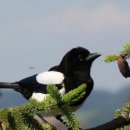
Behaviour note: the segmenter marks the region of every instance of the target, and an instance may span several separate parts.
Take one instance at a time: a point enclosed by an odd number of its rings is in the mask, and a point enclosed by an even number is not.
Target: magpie
[[[34,99],[39,102],[40,102],[44,101],[47,95],[47,85],[51,84],[55,84],[58,88],[59,91],[61,95],[63,95],[71,90],[75,89],[76,88],[80,85],[84,83],[87,85],[86,94],[86,96],[79,102],[74,103],[76,104],[72,104],[72,106],[78,106],[84,102],[91,92],[93,88],[94,83],[92,78],[90,74],[92,64],[95,59],[101,55],[97,53],[90,53],[89,50],[86,49],[82,47],[75,47],[77,48],[73,48],[65,54],[60,63],[60,64],[55,66],[51,68],[47,71],[37,74],[12,83],[4,82],[0,82],[0,88],[4,88],[13,89],[16,91],[21,93],[27,100],[30,99]]]

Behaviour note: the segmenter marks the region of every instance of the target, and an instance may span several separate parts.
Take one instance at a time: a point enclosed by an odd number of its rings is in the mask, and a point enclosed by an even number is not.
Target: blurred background
[[[107,1],[99,0],[81,0],[83,1],[75,0],[67,1],[59,0],[47,0],[49,1],[41,0],[21,0],[23,1],[13,0],[9,1],[5,0],[0,0],[0,81],[11,82],[17,81],[28,76],[47,70],[51,67],[60,63],[61,60],[65,53],[74,47],[80,46],[84,47],[88,49],[92,52],[98,52],[102,54],[102,57],[99,58],[94,62],[91,73],[93,78],[95,82],[94,89],[92,93],[84,104],[82,108],[77,111],[76,113],[83,128],[91,127],[107,122],[113,118],[115,109],[121,107],[124,103],[128,101],[130,97],[129,93],[130,89],[130,80],[122,77],[118,69],[116,62],[108,64],[104,62],[104,57],[109,54],[117,53],[121,51],[123,46],[125,42],[130,42],[130,2],[127,0],[124,1],[120,0],[111,0]],[[21,105],[27,101],[18,93],[11,90],[0,90],[0,108],[5,108],[5,107]]]

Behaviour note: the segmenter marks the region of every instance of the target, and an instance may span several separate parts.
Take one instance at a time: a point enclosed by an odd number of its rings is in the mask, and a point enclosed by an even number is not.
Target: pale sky
[[[34,74],[42,72],[47,70],[51,67],[60,63],[61,60],[65,53],[74,47],[80,46],[84,47],[88,49],[92,52],[97,52],[103,55],[95,61],[93,65],[91,73],[95,83],[94,90],[104,90],[115,94],[124,88],[125,85],[129,86],[130,80],[122,77],[118,70],[116,62],[108,64],[103,61],[106,55],[120,52],[122,50],[122,46],[127,42],[130,42],[130,0],[63,0],[8,0],[0,0],[0,81],[6,81],[13,82]],[[1,98],[1,102],[7,102],[12,105],[13,104],[17,105],[21,101],[25,102],[21,94],[7,90],[5,95]],[[92,113],[87,111],[87,116],[84,118],[89,118],[91,119],[88,115],[93,113],[93,108]],[[87,104],[84,108],[86,110],[89,103],[89,98]],[[115,109],[111,112],[112,117]],[[10,93],[10,97],[6,95]],[[82,120],[86,120],[81,116]],[[16,97],[12,96],[16,94]],[[13,99],[17,97],[19,99]],[[94,103],[90,101],[90,103]],[[99,116],[95,114],[93,115]]]
[[[130,2],[127,0],[124,1],[120,0],[111,0],[107,1],[101,0],[81,0],[83,1],[75,0],[67,1],[57,0],[47,0],[49,1],[41,0],[21,0],[23,1],[13,0],[9,1],[5,0],[0,0],[0,61],[1,59],[0,68],[0,81],[16,81],[26,77],[46,70],[55,65],[59,63],[62,58],[67,51],[74,47],[80,46],[84,47],[88,49],[92,52],[98,52],[102,54],[102,57],[98,58],[94,63],[92,69],[92,75],[95,82],[95,90],[97,89],[115,92],[121,89],[124,84],[130,84],[129,79],[124,79],[120,74],[117,67],[116,63],[107,64],[103,61],[104,57],[108,54],[117,53],[121,51],[122,47],[126,42],[130,42]],[[34,67],[33,69],[29,69],[30,67]]]

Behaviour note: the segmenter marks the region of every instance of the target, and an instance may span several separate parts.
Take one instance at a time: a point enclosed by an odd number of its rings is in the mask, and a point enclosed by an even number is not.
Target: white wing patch
[[[43,102],[45,99],[47,95],[48,95],[50,94],[37,93],[33,93],[31,98],[36,100],[38,102]],[[62,97],[65,93],[65,90],[64,85],[59,91],[59,92],[61,95]]]
[[[53,71],[46,71],[48,72],[44,72],[37,75],[36,78],[37,82],[41,84],[48,84],[46,85],[51,84],[59,84],[63,83],[64,77],[64,76],[61,72]]]
[[[47,95],[48,94],[38,93],[33,93],[31,98],[37,100],[35,101],[40,102],[44,101]]]

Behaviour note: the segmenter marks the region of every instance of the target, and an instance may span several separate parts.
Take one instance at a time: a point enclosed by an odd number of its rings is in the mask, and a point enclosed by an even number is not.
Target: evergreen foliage
[[[123,47],[123,50],[117,54],[115,54],[109,55],[104,58],[104,61],[108,63],[113,62],[117,60],[119,55],[121,55],[125,58],[123,59],[128,59],[130,56],[130,43],[126,43]]]
[[[25,104],[21,106],[17,107],[14,107],[3,109],[0,110],[0,128],[3,130],[53,130],[53,128],[48,124],[41,124],[34,118],[34,114],[35,114],[40,111],[43,111],[43,113],[54,110],[55,109],[59,109],[59,111],[62,116],[63,121],[67,127],[72,129],[73,130],[79,130],[79,124],[75,115],[70,110],[69,105],[77,102],[78,101],[82,100],[82,99],[85,95],[86,84],[82,84],[82,85],[66,94],[62,97],[58,91],[57,87],[54,85],[48,85],[48,92],[49,94],[45,101],[40,103],[34,100],[30,100]]]
[[[47,113],[55,110],[59,112],[60,115],[61,113],[61,119],[68,129],[75,130],[80,130],[80,126],[76,116],[72,113],[71,109],[73,108],[70,106],[78,102],[83,99],[86,93],[86,84],[82,84],[77,88],[69,92],[63,96],[61,96],[56,86],[54,85],[48,85],[48,92],[49,94],[44,102],[38,102],[35,100],[30,99],[29,101],[21,106],[16,107],[12,107],[3,109],[0,109],[0,130],[52,130],[56,129],[54,128],[49,124],[48,123],[42,124],[35,119],[34,116],[36,114],[42,111],[43,115],[46,115]],[[124,61],[130,57],[130,43],[126,43],[123,47],[123,50],[117,54],[115,54],[109,55],[105,57],[104,61],[108,63],[113,62],[117,60],[119,56],[123,56]],[[118,119],[118,117],[122,117],[128,121],[130,120],[130,101],[124,105],[121,109],[117,109],[115,113],[115,118]],[[106,128],[105,125],[99,126],[99,128],[91,128],[87,130],[97,130],[105,128],[106,129],[109,123],[106,123]],[[119,128],[115,130],[130,130],[130,125],[120,128],[118,127],[115,128]],[[129,67],[128,70],[129,72]]]
[[[125,60],[129,58],[130,58],[130,43],[126,43],[123,47],[123,50],[117,54],[109,55],[105,57],[104,61],[108,63],[113,62],[117,60],[118,60],[118,58],[120,55],[123,56],[123,57]],[[118,117],[123,117],[127,119],[128,121],[130,118],[130,101],[124,105],[123,108],[119,109],[116,110],[115,115],[116,119]],[[125,126],[122,128],[116,129],[119,130],[130,130],[130,125],[126,126]],[[126,69],[127,71],[129,71],[129,69],[128,67],[128,70],[126,68],[124,68],[128,66],[123,67],[123,66],[122,64],[122,69]],[[128,72],[129,74],[130,72]]]
[[[129,120],[130,118],[130,101],[124,105],[121,109],[117,109],[115,113],[115,116],[116,118],[121,116],[125,118],[127,119],[125,120]],[[116,129],[119,130],[130,130],[130,125],[126,126],[125,126],[122,128]]]

